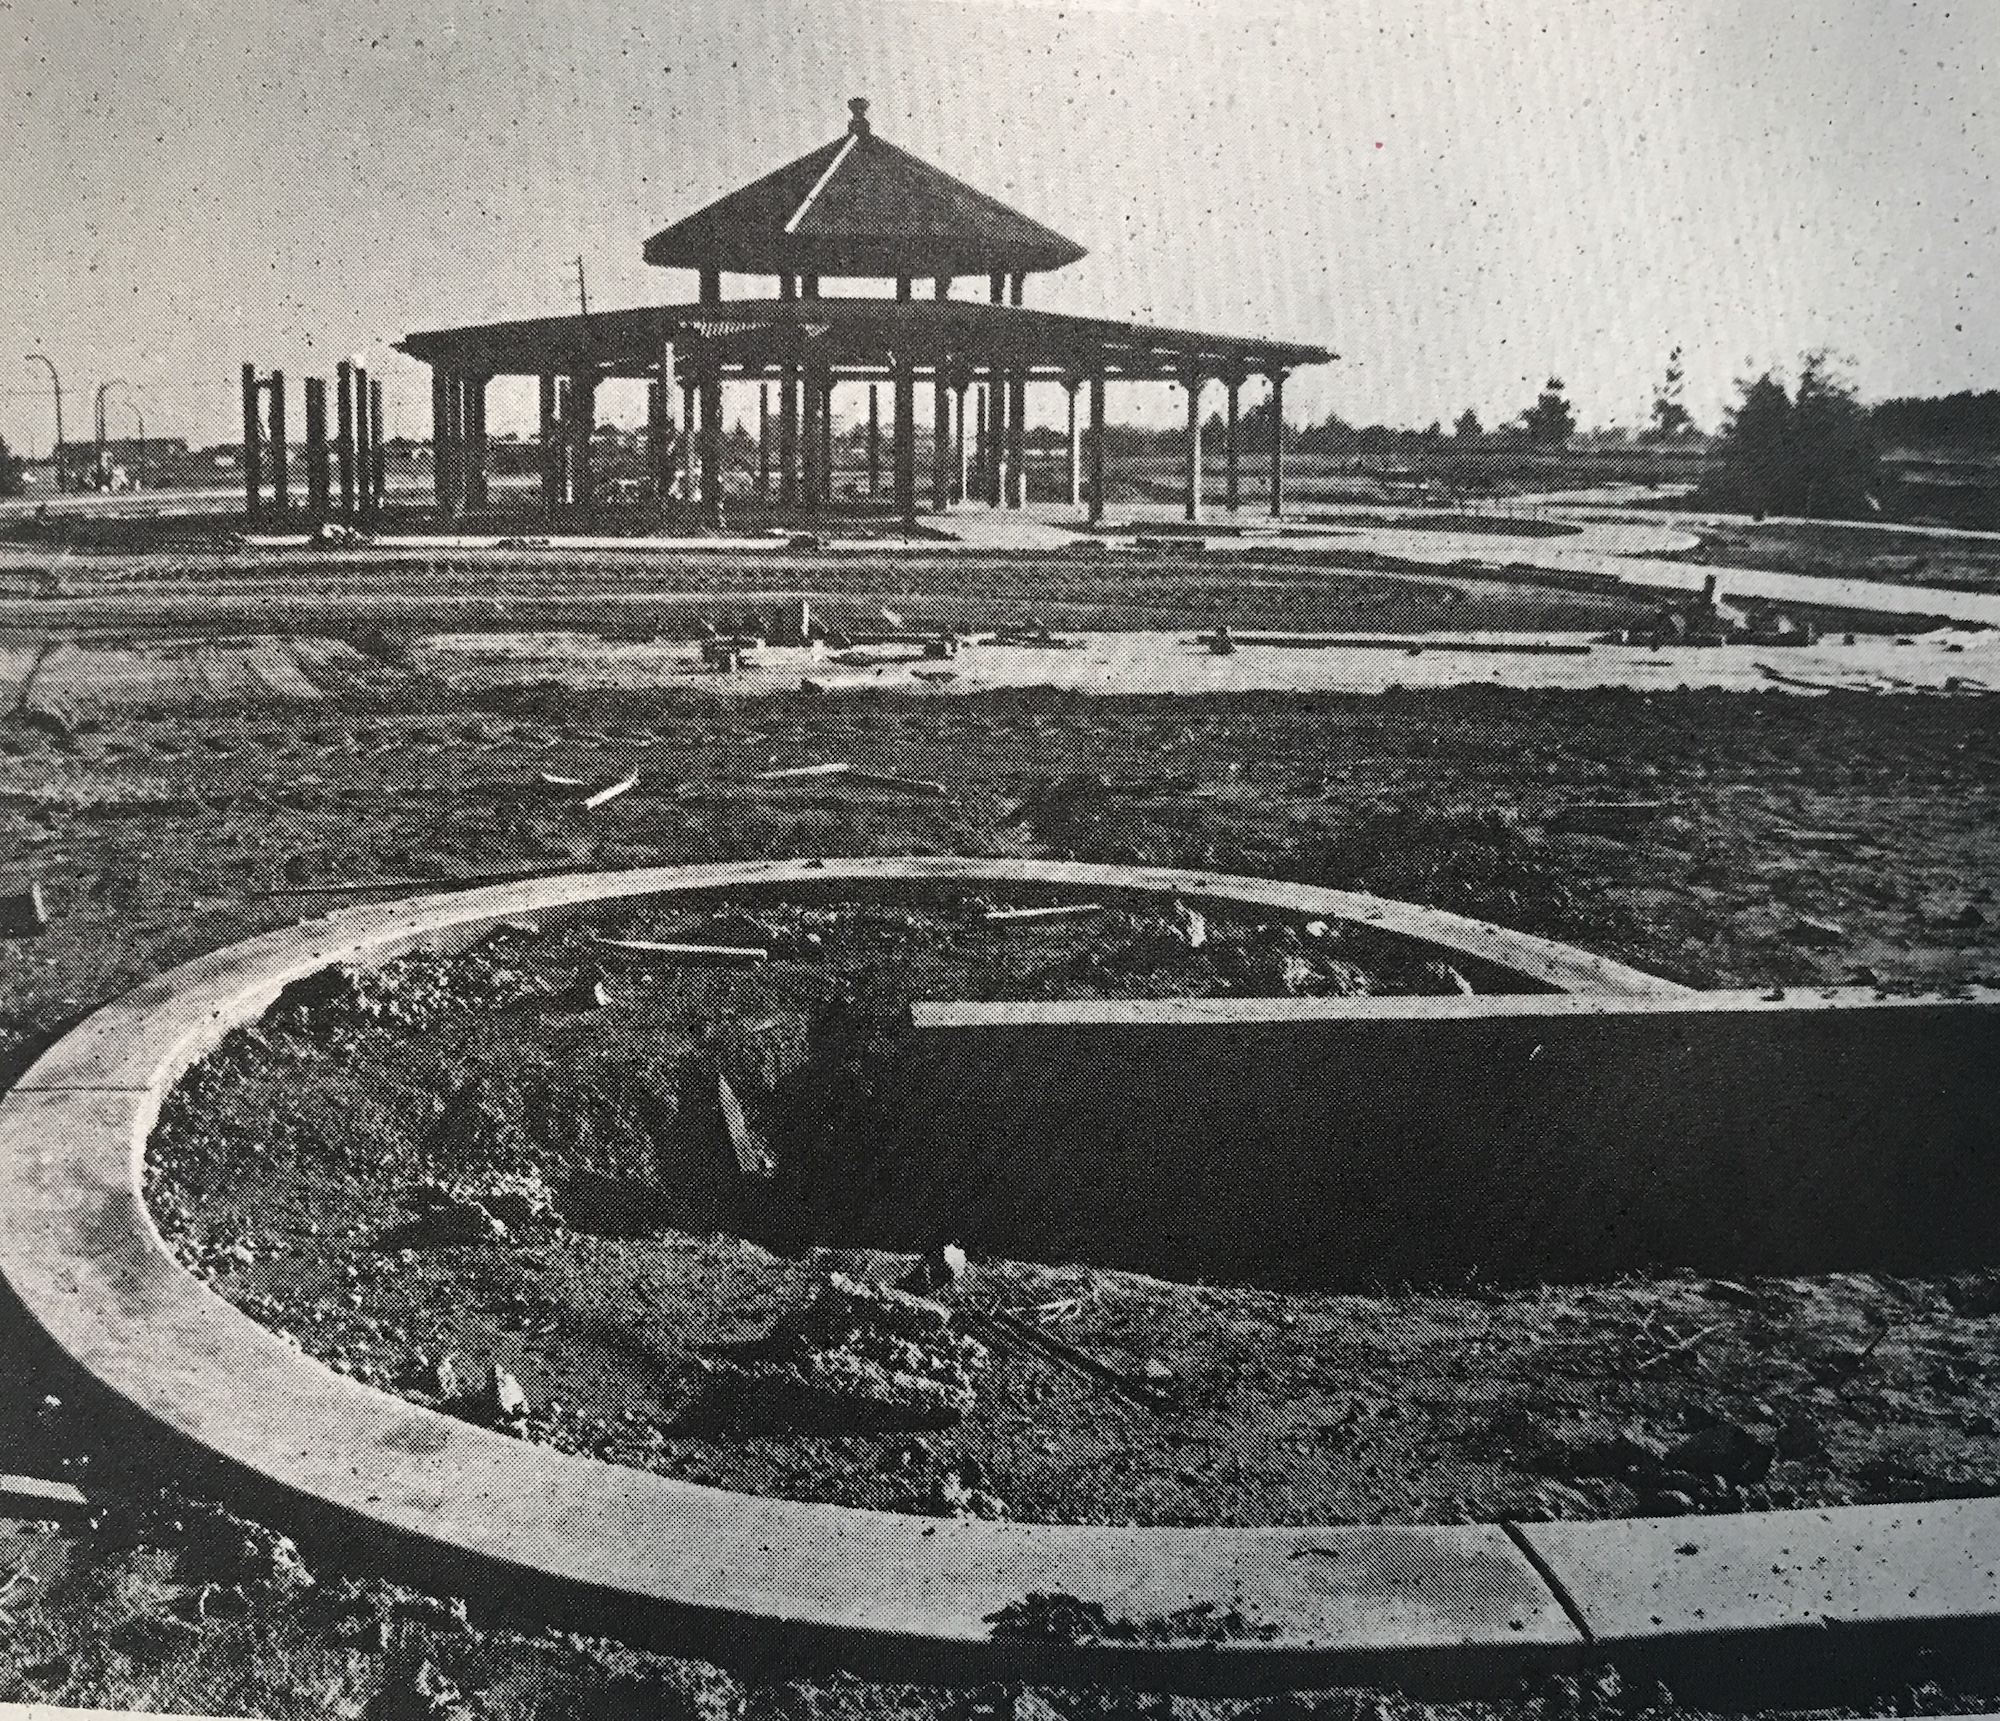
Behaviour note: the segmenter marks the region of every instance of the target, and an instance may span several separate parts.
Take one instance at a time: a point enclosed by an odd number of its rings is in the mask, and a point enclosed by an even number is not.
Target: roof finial
[[[868,137],[871,133],[871,126],[867,116],[869,103],[866,98],[857,97],[850,99],[849,105],[852,116],[848,128],[850,134],[856,137]]]

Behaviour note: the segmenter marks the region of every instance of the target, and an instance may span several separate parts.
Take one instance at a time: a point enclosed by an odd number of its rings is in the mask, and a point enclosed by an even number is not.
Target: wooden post
[[[1009,454],[1009,484],[1008,507],[1018,509],[1025,507],[1027,488],[1027,455],[1025,435],[1026,374],[1018,370],[1011,379],[1008,412]]]
[[[947,361],[942,330],[933,368],[932,481],[931,505],[934,512],[946,512],[951,502],[951,463],[949,457],[950,445],[951,403]],[[949,298],[952,278],[944,276],[934,280],[934,298],[941,303]]]
[[[1065,376],[1064,384],[1067,400],[1067,435],[1066,440],[1068,495],[1070,507],[1075,508],[1081,505],[1081,470],[1078,416],[1078,395],[1082,380],[1074,375]]]
[[[821,445],[821,506],[831,508],[834,490],[834,439],[832,401],[835,380],[830,367],[824,370],[823,395],[820,410],[819,432]]]
[[[872,381],[868,386],[867,459],[867,492],[871,501],[876,498],[879,486],[880,450],[880,434],[878,388]]]
[[[336,454],[338,470],[341,518],[352,524],[356,509],[353,368],[349,361],[343,359],[336,364]],[[448,455],[450,440],[451,392],[454,379],[448,371],[433,366],[433,448],[434,482],[440,509],[449,509]]]
[[[758,393],[758,419],[755,491],[760,500],[768,500],[770,471],[770,405],[768,384],[760,382]]]
[[[578,372],[571,375],[568,393],[571,473],[570,501],[578,509],[588,509],[594,503],[593,440],[595,421],[595,399],[596,379],[594,375]]]
[[[375,513],[379,515],[386,493],[386,452],[384,444],[383,386],[380,377],[370,378],[367,410],[370,424],[369,443],[371,455],[370,489]],[[484,427],[483,408],[482,404],[482,435]]]
[[[482,508],[487,500],[487,461],[486,398],[489,379],[481,374],[462,378],[462,451],[461,460],[463,505],[468,508]]]
[[[262,485],[260,445],[264,439],[264,431],[258,422],[258,401],[256,397],[256,366],[247,363],[244,367],[244,517],[254,520],[261,498],[257,495]],[[62,448],[56,448],[56,470],[62,470]]]
[[[1089,522],[1093,527],[1102,523],[1105,507],[1105,433],[1106,377],[1101,367],[1093,371],[1090,380],[1090,422],[1087,453]]]
[[[683,479],[683,499],[691,503],[698,502],[701,496],[701,481],[697,445],[700,416],[700,395],[695,375],[691,369],[683,369],[679,381],[681,400],[680,472]]]
[[[564,463],[559,428],[562,421],[559,397],[559,379],[554,373],[544,372],[538,376],[538,449],[543,507],[546,516],[553,517],[562,502]]]
[[[903,350],[896,355],[893,386],[894,435],[893,480],[895,506],[906,530],[913,528],[916,520],[915,373],[906,342]]]
[[[818,513],[821,508],[823,447],[820,420],[823,401],[820,374],[817,366],[808,367],[802,382],[803,421],[801,459],[801,494],[799,499],[810,513]]]
[[[1187,397],[1187,425],[1185,451],[1184,516],[1188,522],[1198,522],[1202,516],[1202,433],[1200,406],[1203,377],[1198,367],[1189,366],[1182,378]]]
[[[709,525],[720,525],[722,518],[722,428],[723,404],[722,360],[719,350],[704,368],[701,384],[701,412],[702,420],[700,441],[703,517]]]
[[[327,436],[326,384],[323,378],[309,377],[304,380],[304,406],[306,447],[307,509],[310,519],[317,523],[326,519],[330,489],[330,472]]]
[[[1282,480],[1283,386],[1285,374],[1282,370],[1270,373],[1271,391],[1270,399],[1272,427],[1269,512],[1273,519],[1281,518],[1283,502]]]
[[[1010,383],[1007,409],[1009,488],[1006,505],[1016,509],[1024,507],[1027,487],[1025,425],[1026,371],[1022,369],[1014,372]],[[1020,308],[1024,298],[1025,272],[1014,272],[1009,281],[1010,303]]]
[[[990,484],[988,476],[991,445],[990,422],[990,385],[975,385],[973,392],[974,420],[969,484],[965,500],[970,501],[975,494],[981,501],[990,501]]]
[[[781,367],[778,442],[778,497],[781,505],[793,505],[798,501],[799,479],[799,368],[795,362],[788,361]],[[792,274],[780,276],[780,300],[791,303],[796,298],[797,280]],[[796,339],[788,328],[787,337]]]
[[[1226,506],[1231,515],[1238,511],[1240,501],[1239,400],[1242,377],[1233,371],[1227,378],[1226,451]]]
[[[956,482],[954,500],[962,503],[970,500],[970,445],[967,434],[967,416],[970,379],[962,374],[955,382],[955,411],[954,415]]]
[[[364,367],[355,364],[353,371],[354,425],[355,518],[365,525],[371,516],[370,480],[372,473],[372,458],[369,439],[368,402],[369,377]]]
[[[276,515],[282,519],[289,511],[289,496],[287,450],[288,439],[284,372],[274,369],[268,380],[273,509]]]
[[[987,502],[994,508],[1004,507],[1006,499],[1007,424],[1008,387],[1005,372],[997,366],[991,372],[987,393],[988,440]]]
[[[646,437],[646,469],[652,494],[656,500],[663,500],[667,493],[667,449],[665,435],[666,405],[664,385],[660,376],[656,373],[646,379],[647,422]]]

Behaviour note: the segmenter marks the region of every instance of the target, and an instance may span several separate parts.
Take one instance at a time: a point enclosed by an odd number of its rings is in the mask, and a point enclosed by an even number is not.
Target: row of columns
[[[996,367],[983,380],[939,368],[934,376],[930,506],[937,511],[976,498],[996,507],[1023,508],[1026,499],[1025,372]],[[682,494],[712,521],[720,520],[722,384],[721,364],[696,352],[684,357],[667,345],[648,384],[648,463],[656,495]],[[779,372],[777,488],[780,503],[815,510],[831,505],[833,480],[831,396],[836,378],[829,367],[787,363]],[[486,378],[438,369],[433,372],[434,473],[439,506],[451,516],[486,503]],[[539,378],[542,501],[550,513],[594,498],[592,455],[597,377],[546,373]],[[1105,376],[1064,378],[1068,398],[1067,485],[1071,506],[1088,506],[1092,523],[1102,520]],[[907,521],[918,513],[914,362],[899,354],[892,360],[892,489],[896,512]],[[1205,505],[1202,404],[1206,376],[1190,372],[1182,378],[1187,404],[1183,489],[1185,518],[1199,521]],[[1244,374],[1226,375],[1225,504],[1234,513],[1241,499],[1240,392]],[[1270,513],[1283,511],[1282,371],[1271,374]],[[770,494],[769,384],[760,385],[756,492]],[[877,494],[881,457],[876,384],[870,383],[867,494]],[[1079,427],[1078,400],[1088,382],[1089,424]],[[681,428],[673,425],[670,404],[677,386],[681,394]],[[342,490],[349,494],[348,455],[342,452]],[[349,447],[344,415],[340,448]],[[379,382],[375,410],[379,436]]]
[[[337,518],[353,523],[374,524],[386,489],[382,385],[361,366],[342,360],[336,367],[335,391],[336,425],[329,436],[327,381],[316,377],[303,378],[307,514],[314,520]],[[257,519],[264,507],[264,477],[268,468],[272,511],[282,517],[291,511],[286,377],[280,369],[260,378],[252,362],[241,365],[243,428],[242,456],[247,516]],[[339,502],[337,516],[333,505],[336,464]]]

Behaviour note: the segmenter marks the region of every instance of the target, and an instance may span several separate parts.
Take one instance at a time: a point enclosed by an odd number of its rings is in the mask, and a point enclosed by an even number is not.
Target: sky
[[[650,232],[841,133],[850,95],[867,95],[877,132],[1075,239],[1090,256],[1029,286],[1031,305],[1324,344],[1342,358],[1287,385],[1289,416],[1424,426],[1472,407],[1488,425],[1515,416],[1558,374],[1585,425],[1642,423],[1671,349],[1684,348],[1688,407],[1712,427],[1744,376],[1831,347],[1866,397],[2000,387],[2000,6],[1981,0],[929,0],[256,0],[0,0],[0,74],[7,142],[0,191],[0,436],[46,452],[54,434],[45,352],[62,373],[70,437],[88,436],[93,395],[107,381],[109,429],[219,440],[235,434],[239,363],[316,375],[357,354],[384,378],[392,430],[428,432],[428,373],[390,348],[407,331],[574,309],[578,257],[595,307],[692,298],[693,278],[640,262]],[[1112,416],[1175,422],[1173,390],[1113,388]],[[529,426],[528,390],[496,389],[494,430]],[[608,416],[637,421],[639,401],[609,390]]]

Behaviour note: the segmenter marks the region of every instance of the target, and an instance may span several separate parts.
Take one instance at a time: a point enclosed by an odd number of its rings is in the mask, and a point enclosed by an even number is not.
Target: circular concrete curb
[[[763,863],[564,877],[344,911],[199,958],[102,1010],[45,1055],[0,1104],[0,1271],[30,1318],[98,1386],[305,1540],[358,1539],[400,1569],[588,1628],[718,1656],[833,1659],[857,1671],[919,1679],[1103,1680],[1182,1689],[1250,1691],[1362,1681],[1445,1695],[1491,1692],[1528,1673],[1577,1665],[1611,1629],[1587,1621],[1591,1596],[1565,1593],[1564,1562],[1585,1575],[1649,1524],[1563,1525],[1568,1541],[1505,1527],[1212,1528],[1063,1526],[948,1521],[746,1496],[553,1452],[403,1402],[326,1369],[231,1307],[172,1260],[142,1199],[144,1145],[171,1083],[231,1028],[256,1018],[288,984],[326,966],[465,944],[500,920],[652,895],[1005,885],[1018,890],[1162,893],[1295,915],[1362,921],[1515,969],[1562,990],[1687,996],[1664,982],[1550,943],[1401,903],[1277,882],[1072,863],[933,859]],[[1101,1605],[1112,1618],[1160,1625],[1193,1606],[1242,1615],[1256,1630],[1225,1642],[1046,1643],[994,1637],[991,1616],[1032,1592],[1061,1592]],[[1764,1515],[1790,1546],[1810,1541],[1813,1519],[1841,1546],[1866,1542],[1865,1511]],[[1982,1570],[2000,1515],[1908,1508],[1898,1514],[1951,1521]],[[1848,1613],[1869,1624],[1904,1583],[1901,1569],[1870,1569]],[[1792,1607],[1783,1623],[1835,1624],[1830,1610]],[[1756,1559],[1758,1524],[1742,1519],[1728,1531]],[[1731,1636],[1762,1628],[1740,1606],[1729,1615]],[[1663,1627],[1658,1593],[1636,1600]],[[2000,1613],[2000,1594],[1986,1595],[1981,1619]]]

